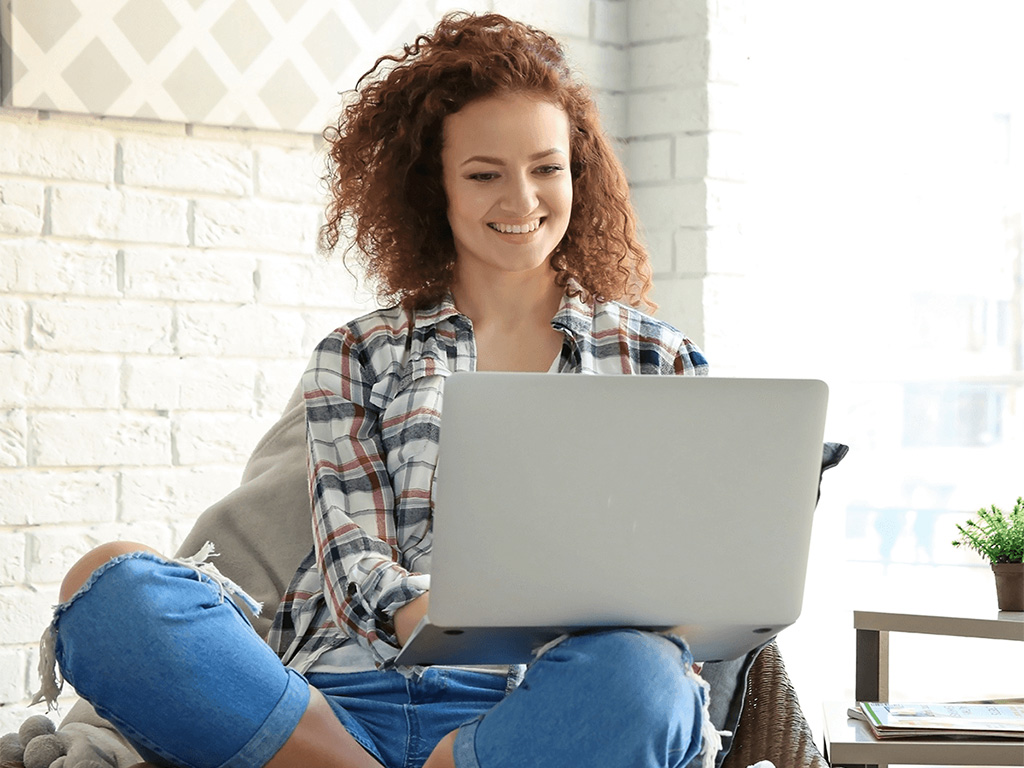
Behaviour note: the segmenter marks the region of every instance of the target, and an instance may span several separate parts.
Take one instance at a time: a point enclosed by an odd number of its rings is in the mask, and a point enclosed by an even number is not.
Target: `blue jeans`
[[[457,768],[603,766],[682,768],[700,751],[706,692],[689,671],[690,654],[681,641],[632,630],[598,631],[571,636],[545,653],[530,666],[520,687],[508,694],[503,676],[434,667],[409,678],[395,671],[303,676],[283,665],[213,578],[144,552],[115,558],[95,572],[73,598],[56,609],[54,621],[55,655],[64,677],[152,763],[189,768],[246,768],[264,765],[289,738],[309,702],[309,684],[321,691],[348,732],[381,763],[392,768],[421,766],[442,736],[460,727],[454,750]]]

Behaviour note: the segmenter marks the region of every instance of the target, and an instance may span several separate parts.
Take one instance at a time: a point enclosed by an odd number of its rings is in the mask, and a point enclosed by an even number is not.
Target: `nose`
[[[514,174],[510,178],[503,201],[503,207],[511,214],[518,217],[523,217],[534,211],[538,206],[539,201],[536,183],[528,174]]]

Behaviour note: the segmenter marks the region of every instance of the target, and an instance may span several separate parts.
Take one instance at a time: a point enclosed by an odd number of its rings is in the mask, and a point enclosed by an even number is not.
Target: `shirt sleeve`
[[[709,372],[709,364],[701,350],[689,338],[684,337],[675,357],[674,364],[674,372],[678,375],[688,375],[707,376]]]
[[[381,414],[370,398],[374,379],[363,351],[349,332],[340,329],[319,344],[303,380],[309,453],[310,494],[312,502],[314,550],[323,583],[324,597],[333,620],[372,652],[378,666],[385,666],[398,654],[393,619],[395,611],[429,589],[428,575],[411,573],[400,566],[394,511],[395,495],[388,472],[381,432]]]

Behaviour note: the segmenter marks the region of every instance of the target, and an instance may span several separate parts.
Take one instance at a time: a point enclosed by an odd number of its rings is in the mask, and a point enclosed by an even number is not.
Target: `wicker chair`
[[[745,768],[760,760],[769,760],[778,768],[828,768],[828,764],[816,746],[812,732],[802,713],[795,691],[787,674],[777,646],[773,641],[760,653],[749,674],[743,710],[732,747],[724,762],[723,768]]]

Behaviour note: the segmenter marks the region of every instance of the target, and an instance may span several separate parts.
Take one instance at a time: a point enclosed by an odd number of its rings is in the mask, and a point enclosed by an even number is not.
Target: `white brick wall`
[[[707,0],[628,0],[630,81],[625,135],[627,146],[625,157],[655,272],[655,300],[661,305],[659,315],[680,327],[706,349],[715,373],[728,373],[737,362],[729,351],[738,347],[728,339],[743,331],[743,266],[741,232],[744,169],[742,152],[744,47],[742,40],[744,1],[714,2]]]
[[[319,180],[322,165],[316,137],[0,109],[0,733],[18,726],[35,676],[35,643],[45,626],[63,573],[83,552],[105,540],[130,537],[169,552],[177,547],[197,514],[236,484],[244,459],[291,393],[313,346],[327,331],[371,305],[341,264],[314,255],[316,233],[322,217]],[[609,133],[616,139],[630,176],[657,275],[659,312],[708,348],[718,371],[723,368],[718,346],[743,269],[737,210],[743,171],[740,150],[742,47],[730,42],[742,19],[742,3],[676,0],[492,0],[473,7],[491,7],[550,30],[567,42],[571,57],[593,86]]]
[[[36,676],[28,667],[65,570],[90,547],[112,538],[133,538],[173,552],[198,513],[237,484],[243,462],[264,429],[272,423],[298,380],[314,340],[364,308],[343,265],[313,255],[322,206],[317,194],[321,163],[315,137],[213,129],[0,110],[0,704],[0,731],[17,723]]]

